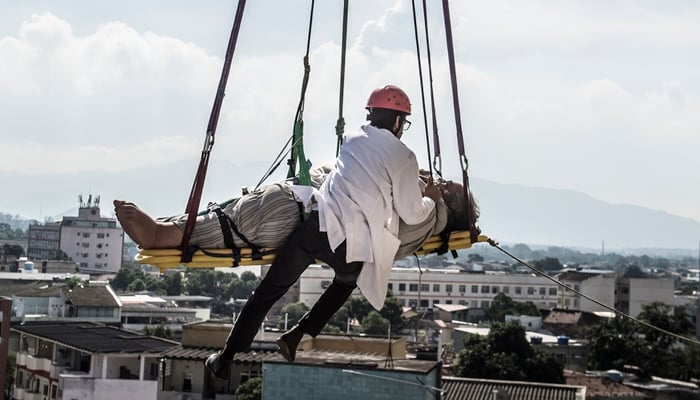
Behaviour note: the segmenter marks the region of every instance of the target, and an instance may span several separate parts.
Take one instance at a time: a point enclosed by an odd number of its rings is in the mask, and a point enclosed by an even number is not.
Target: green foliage
[[[498,322],[493,324],[487,336],[470,335],[465,340],[465,349],[459,352],[455,366],[455,374],[461,377],[531,381],[557,383],[563,383],[563,366],[557,362],[554,358],[533,349],[528,342],[525,335],[525,329],[520,325],[514,322],[506,324]]]
[[[531,302],[517,302],[502,292],[496,295],[491,303],[489,308],[485,311],[486,319],[492,321],[505,322],[505,315],[518,315],[539,316],[540,314],[536,306]]]
[[[639,266],[635,265],[629,265],[631,266],[626,267],[624,272],[623,277],[628,278],[647,278],[650,276],[644,272]]]
[[[13,240],[20,239],[26,237],[25,233],[22,229],[18,228],[13,228],[9,223],[0,222],[0,240]]]
[[[165,283],[165,289],[166,295],[171,296],[178,296],[182,294],[184,290],[184,285],[182,279],[182,275],[178,271],[168,274],[164,277]]]
[[[619,369],[626,365],[636,365],[644,374],[661,376],[674,379],[684,379],[689,376],[700,377],[700,368],[694,366],[700,357],[700,353],[694,345],[690,346],[674,337],[626,318],[618,317],[603,322],[590,330],[588,334],[589,342],[589,368],[601,370],[614,368]],[[658,301],[644,306],[638,318],[655,326],[676,334],[689,334],[693,327],[684,311],[676,310]]]
[[[336,313],[329,322],[329,325],[335,326],[340,332],[346,332],[348,318],[362,322],[372,311],[376,312],[366,299],[362,296],[350,297],[346,302]],[[389,291],[383,307],[379,312],[380,316],[389,322],[393,332],[395,332],[403,328],[406,322],[401,318],[402,310],[402,306],[400,301]],[[386,330],[380,333],[385,334]]]
[[[261,400],[262,396],[262,379],[258,377],[249,379],[237,388],[235,394],[235,398],[238,400]]]
[[[110,284],[116,291],[123,292],[130,292],[147,290],[160,295],[165,294],[165,282],[158,277],[143,271],[140,267],[133,263],[125,263],[120,270],[110,282]]]
[[[2,249],[2,254],[3,254],[17,258],[21,257],[25,255],[24,249],[21,245],[13,244],[15,245],[7,244],[3,244]]]
[[[11,396],[15,378],[14,378],[16,367],[16,353],[12,351],[9,351],[7,357],[6,369],[5,374],[5,388],[3,388],[5,395],[4,397],[8,399],[12,398]]]
[[[172,332],[169,327],[163,325],[159,325],[154,327],[150,326],[146,326],[142,329],[142,333],[145,335],[159,337],[168,339],[172,339]]]
[[[303,302],[296,302],[285,305],[281,310],[280,316],[278,324],[278,328],[284,329],[285,313],[287,316],[287,327],[288,329],[294,326],[301,318],[305,314],[309,311],[309,307]]]
[[[372,310],[368,314],[362,321],[362,326],[365,333],[375,335],[387,335],[389,330],[390,323],[388,319],[384,318],[378,311]]]
[[[471,262],[479,262],[484,261],[484,257],[477,253],[470,253],[472,254],[468,254],[468,260]]]
[[[261,279],[250,271],[246,271],[239,277],[235,274],[232,276],[225,294],[227,298],[240,299],[245,299],[249,297],[261,282]]]
[[[556,271],[560,270],[564,267],[557,258],[549,257],[545,257],[544,259],[536,260],[532,263],[536,268],[542,271]]]
[[[65,280],[65,284],[69,289],[73,289],[77,286],[82,286],[86,284],[88,284],[87,283],[78,277],[73,276]]]

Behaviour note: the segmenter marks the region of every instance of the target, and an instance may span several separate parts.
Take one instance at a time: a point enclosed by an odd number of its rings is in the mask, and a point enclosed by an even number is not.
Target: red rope
[[[239,0],[232,29],[230,36],[220,79],[215,99],[207,128],[204,146],[202,151],[201,158],[193,184],[185,211],[188,215],[184,231],[181,246],[182,253],[181,262],[187,262],[191,261],[191,255],[188,250],[191,236],[194,226],[200,203],[209,160],[209,156],[214,143],[214,138],[227,83],[228,77],[245,7],[246,0]]]

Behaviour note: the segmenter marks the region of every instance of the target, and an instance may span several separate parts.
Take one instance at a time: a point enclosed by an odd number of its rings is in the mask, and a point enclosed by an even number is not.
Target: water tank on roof
[[[28,272],[32,272],[34,269],[34,262],[30,261],[25,261],[23,266],[23,270]]]
[[[612,369],[606,371],[606,375],[611,381],[618,382],[620,381],[622,377],[622,373],[621,372],[617,370]]]
[[[567,346],[569,342],[569,337],[567,336],[559,336],[558,335],[557,340],[558,345],[563,346]]]

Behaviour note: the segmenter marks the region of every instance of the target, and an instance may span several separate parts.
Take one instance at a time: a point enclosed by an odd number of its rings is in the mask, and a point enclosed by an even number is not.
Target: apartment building
[[[80,272],[94,274],[109,274],[118,272],[121,267],[124,235],[122,229],[118,227],[116,219],[101,217],[99,204],[100,198],[91,196],[84,202],[81,195],[78,216],[64,216],[61,221],[44,224],[30,225],[29,230],[28,257],[32,260],[52,259],[57,257],[61,251],[76,263]]]
[[[161,353],[177,346],[176,342],[154,337],[144,336],[137,333],[90,322],[53,321],[49,322],[33,322],[13,326],[12,330],[21,337],[16,360],[17,367],[13,397],[18,400],[53,399],[80,399],[107,400],[128,398],[132,400],[152,400],[158,397],[158,375]]]
[[[394,268],[391,273],[388,287],[403,306],[415,308],[419,310],[431,310],[439,304],[451,304],[467,306],[471,308],[487,308],[498,293],[504,293],[516,301],[523,302],[531,301],[539,307],[548,308],[556,308],[559,290],[557,285],[543,277],[526,274],[483,273],[477,274],[466,273],[453,269],[436,269]],[[299,300],[311,306],[331,282],[335,273],[331,268],[320,266],[311,266],[301,275]]]

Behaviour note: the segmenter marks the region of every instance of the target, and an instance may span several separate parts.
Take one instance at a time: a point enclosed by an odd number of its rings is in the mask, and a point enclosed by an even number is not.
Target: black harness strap
[[[209,203],[208,209],[212,212],[216,213],[221,226],[224,242],[227,248],[231,249],[234,260],[240,261],[240,248],[235,244],[232,232],[239,238],[248,245],[252,252],[251,256],[253,260],[261,259],[262,255],[260,247],[253,243],[243,234],[239,230],[235,223],[226,215],[218,204],[211,202],[213,203]]]

